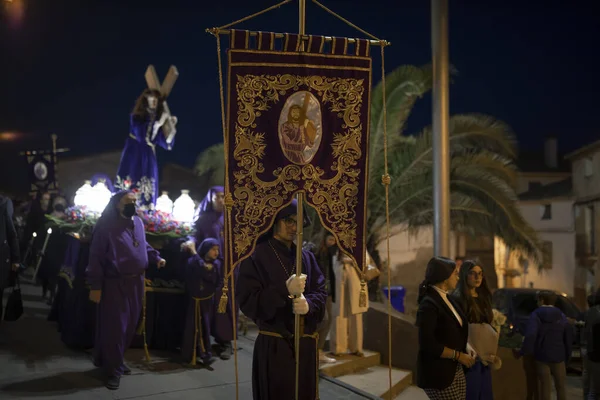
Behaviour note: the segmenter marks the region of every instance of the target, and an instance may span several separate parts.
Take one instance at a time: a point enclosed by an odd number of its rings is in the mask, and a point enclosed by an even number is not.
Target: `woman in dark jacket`
[[[470,368],[475,362],[473,350],[467,345],[468,335],[468,320],[456,302],[447,294],[455,289],[458,279],[458,270],[454,261],[443,257],[434,257],[428,262],[425,278],[419,289],[419,307],[417,315],[417,325],[419,329],[419,349],[417,367],[418,386],[422,388],[431,400],[464,400],[466,396],[466,381],[463,367]]]

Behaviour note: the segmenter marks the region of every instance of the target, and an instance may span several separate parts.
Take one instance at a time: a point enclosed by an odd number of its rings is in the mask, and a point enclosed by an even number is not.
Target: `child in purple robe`
[[[138,203],[141,207],[153,209],[158,195],[158,167],[156,155],[156,145],[168,150],[172,150],[175,132],[166,137],[163,131],[163,127],[169,117],[174,125],[178,119],[170,116],[164,112],[162,96],[158,90],[146,89],[137,100],[130,117],[130,131],[121,158],[116,180],[115,187],[122,190],[132,190],[138,195]]]
[[[313,254],[306,250],[302,250],[302,276],[295,276],[295,258],[296,248],[293,242],[296,236],[296,213],[297,207],[295,200],[276,215],[273,231],[260,239],[252,256],[241,263],[236,292],[241,311],[258,325],[259,335],[254,346],[252,375],[253,387],[253,399],[258,400],[270,400],[293,399],[295,390],[295,351],[294,346],[295,314],[301,315],[303,327],[300,348],[299,400],[319,400],[318,383],[318,340],[317,327],[324,317],[327,294],[324,277]]]
[[[206,195],[197,208],[194,222],[195,232],[194,237],[183,246],[190,247],[191,242],[200,243],[207,238],[215,238],[219,240],[221,252],[225,251],[224,240],[224,187],[220,186],[214,186],[209,189]],[[211,325],[211,333],[216,343],[217,350],[221,359],[226,360],[230,359],[232,352],[232,348],[231,343],[233,339],[233,316],[231,302],[231,298],[229,297],[225,314],[218,313],[218,305],[222,292],[224,280],[224,272],[223,267],[224,256],[222,252],[219,256],[220,262],[217,271],[217,287],[214,298]],[[238,269],[234,273],[234,279],[237,279]],[[236,315],[239,315],[239,307],[236,307]],[[232,287],[230,278],[228,287]],[[239,321],[238,317],[235,321]]]
[[[132,372],[124,363],[124,354],[133,339],[141,316],[145,284],[144,275],[150,261],[161,268],[167,263],[146,241],[143,222],[136,214],[136,195],[128,191],[121,191],[113,196],[96,224],[92,237],[89,258],[89,264],[86,270],[87,279],[91,286],[89,297],[91,301],[98,303],[94,355],[94,364],[103,369],[106,376],[106,388],[113,390],[119,389],[121,375]]]
[[[194,245],[184,247],[193,255],[187,261],[185,278],[186,290],[189,298],[185,328],[181,349],[182,355],[193,367],[195,365],[199,357],[205,365],[209,364],[212,358],[210,336],[210,331],[214,297],[217,280],[217,271],[220,265],[219,254],[219,241],[212,238],[206,238],[198,247],[197,253]]]

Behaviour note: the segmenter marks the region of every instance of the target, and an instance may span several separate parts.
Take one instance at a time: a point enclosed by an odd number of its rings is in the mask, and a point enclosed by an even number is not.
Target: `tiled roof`
[[[573,195],[572,186],[572,180],[570,176],[569,178],[556,182],[546,185],[536,187],[526,192],[519,195],[519,200],[539,200],[555,198],[560,197],[568,197]]]

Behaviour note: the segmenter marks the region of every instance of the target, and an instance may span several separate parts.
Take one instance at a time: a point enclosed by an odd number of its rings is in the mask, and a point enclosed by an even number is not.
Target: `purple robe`
[[[87,270],[87,278],[92,290],[102,290],[101,300],[98,305],[94,357],[95,365],[103,368],[108,376],[122,376],[124,353],[133,340],[140,319],[145,286],[144,275],[149,263],[157,263],[160,259],[159,253],[147,244],[142,220],[136,216],[131,219],[122,218],[115,209],[121,197],[128,192],[120,192],[114,196],[96,225],[93,233]]]
[[[213,304],[214,309],[211,324],[212,335],[217,343],[222,345],[227,344],[232,341],[234,336],[231,292],[232,284],[231,278],[229,278],[228,283],[229,292],[228,297],[228,301],[225,313],[219,313],[218,311],[219,301],[222,295],[222,291],[224,282],[224,264],[221,262],[217,271],[218,273],[217,287],[215,293],[215,300]],[[236,268],[233,273],[233,277],[236,281],[236,289],[239,275],[239,268]],[[236,298],[236,321],[239,321],[239,302]]]
[[[132,190],[138,197],[138,204],[143,207],[153,209],[158,195],[158,168],[156,154],[156,145],[168,150],[172,150],[174,138],[169,141],[165,138],[162,127],[158,129],[154,137],[153,127],[157,117],[149,114],[144,120],[131,114],[130,119],[130,131],[121,158],[114,187],[118,190]]]
[[[188,259],[186,267],[186,291],[189,298],[186,315],[185,327],[181,349],[183,358],[194,366],[198,358],[206,362],[212,357],[210,340],[211,332],[211,320],[213,309],[214,296],[220,262],[218,259],[211,263],[207,263],[204,259],[207,252],[213,247],[219,245],[218,240],[209,238],[203,241],[198,248],[198,254],[192,256]]]
[[[206,196],[201,202],[195,212],[194,225],[195,230],[194,239],[197,244],[208,238],[214,238],[219,240],[220,248],[224,252],[224,220],[222,211],[217,211],[213,209],[212,198],[215,193],[224,193],[224,188],[221,186],[215,186],[210,188]],[[223,258],[223,254],[221,254],[220,258]]]
[[[290,249],[277,240],[271,238],[258,244],[252,256],[241,263],[236,293],[242,312],[257,324],[260,332],[255,344],[253,358],[253,399],[258,400],[294,400],[295,380],[294,317],[292,310],[292,301],[288,296],[286,281],[291,273],[295,258],[295,245]],[[323,319],[327,295],[324,278],[313,254],[304,250],[302,254],[303,264],[302,271],[307,277],[304,295],[309,305],[309,312],[304,317],[304,334],[300,341],[301,346],[299,398],[303,400],[318,400],[318,371],[317,338],[316,331],[317,325]]]

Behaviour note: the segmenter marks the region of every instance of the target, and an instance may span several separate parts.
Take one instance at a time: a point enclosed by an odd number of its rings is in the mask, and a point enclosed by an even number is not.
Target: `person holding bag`
[[[493,396],[491,371],[501,368],[501,360],[496,356],[498,345],[499,333],[491,326],[494,316],[492,306],[492,296],[484,276],[482,267],[473,260],[464,260],[460,268],[459,279],[454,296],[467,318],[469,326],[469,343],[477,353],[478,357],[474,365],[466,373],[467,395],[466,400],[492,400]]]

